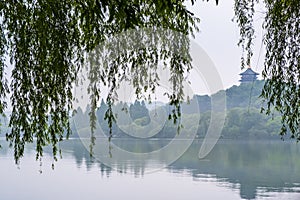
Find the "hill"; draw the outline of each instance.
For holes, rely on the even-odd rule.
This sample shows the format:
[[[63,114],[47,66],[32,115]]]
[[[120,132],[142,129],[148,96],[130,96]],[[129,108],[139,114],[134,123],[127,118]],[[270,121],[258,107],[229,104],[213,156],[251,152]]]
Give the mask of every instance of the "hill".
[[[277,114],[270,116],[261,113],[261,107],[263,106],[262,99],[259,97],[265,81],[259,81],[259,80],[252,83],[243,83],[238,86],[235,85],[224,91],[220,91],[211,96],[205,95],[195,95],[191,100],[191,102],[197,102],[200,110],[200,118],[194,108],[190,108],[188,103],[184,102],[182,106],[183,111],[182,116],[188,124],[185,131],[197,131],[196,138],[201,138],[205,137],[210,122],[211,114],[211,98],[225,93],[226,97],[226,104],[227,108],[226,113],[226,118],[222,133],[222,138],[235,138],[239,139],[260,138],[279,138],[281,119],[279,115]],[[125,112],[120,112],[117,117],[124,119],[118,121],[118,125],[113,123],[113,137],[134,138],[131,134],[124,133],[129,130],[133,131],[135,136],[138,137],[139,131],[145,131],[149,133],[149,137],[154,138],[173,138],[177,133],[177,127],[172,121],[168,120],[166,122],[157,134],[152,135],[154,130],[158,130],[158,128],[164,120],[162,115],[171,113],[171,109],[169,105],[165,105],[161,103],[156,104],[158,108],[154,108],[143,102],[136,102],[132,104],[122,103],[115,105],[115,110],[122,110]],[[107,123],[103,118],[104,118],[107,106],[103,100],[100,106],[96,113],[98,118],[98,121],[103,131],[108,135],[109,129]],[[73,137],[77,137],[79,136],[73,123]],[[86,119],[88,116],[88,111],[84,113],[80,110],[78,113],[85,116]],[[160,111],[160,116],[156,120],[155,116],[159,109]]]

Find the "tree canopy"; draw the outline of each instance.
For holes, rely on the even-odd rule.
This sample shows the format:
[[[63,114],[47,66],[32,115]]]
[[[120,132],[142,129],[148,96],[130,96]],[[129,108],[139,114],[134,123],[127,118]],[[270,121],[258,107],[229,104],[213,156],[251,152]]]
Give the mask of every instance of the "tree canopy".
[[[1,79],[0,92],[0,111],[3,115],[6,104],[6,98],[10,90],[10,101],[12,105],[12,111],[9,124],[11,132],[7,134],[7,139],[14,148],[16,162],[23,154],[25,144],[33,142],[36,137],[36,143],[37,159],[43,155],[43,146],[52,145],[55,160],[58,150],[58,142],[64,139],[64,129],[70,136],[70,124],[69,120],[73,98],[72,89],[78,77],[78,72],[87,67],[90,84],[88,89],[91,101],[91,127],[94,127],[95,112],[100,95],[99,85],[101,82],[109,87],[109,93],[107,98],[108,110],[105,117],[111,128],[114,118],[110,107],[114,103],[116,87],[121,79],[129,79],[131,74],[133,78],[129,80],[136,89],[136,94],[140,95],[145,89],[154,91],[157,81],[155,70],[159,60],[170,60],[172,74],[169,80],[174,83],[173,92],[169,95],[171,104],[178,108],[174,112],[175,118],[179,107],[179,103],[182,99],[182,82],[184,75],[191,67],[191,60],[188,52],[189,46],[188,38],[197,28],[198,19],[186,7],[183,0],[178,1],[126,0],[122,1],[92,0],[88,1],[76,0],[59,1],[33,0],[26,0],[22,1],[0,1],[1,26],[0,53],[0,75]],[[129,41],[128,47],[132,49],[118,48],[114,45],[120,45],[121,40],[114,40],[114,36],[124,32],[131,35],[135,29],[135,40]],[[10,61],[13,67],[10,86],[4,74],[6,66],[6,57]],[[162,28],[169,31],[163,33],[151,34],[149,29]],[[147,44],[136,49],[134,44],[139,42],[138,38],[144,39]],[[148,78],[142,76],[147,76],[146,63],[153,68]],[[173,50],[177,49],[187,53],[180,55]],[[95,53],[96,57],[88,57],[85,53]],[[104,56],[98,57],[105,47]],[[141,38],[141,34],[145,34],[149,37]],[[100,67],[98,58],[104,63]],[[107,45],[102,43],[110,41]]]
[[[114,120],[111,107],[117,97],[116,89],[120,80],[128,80],[134,86],[137,97],[148,91],[154,92],[157,85],[156,69],[159,61],[168,61],[171,73],[169,81],[173,84],[173,91],[168,95],[170,102],[174,107],[172,117],[176,119],[180,114],[180,104],[183,100],[183,88],[182,83],[186,74],[192,67],[189,52],[189,36],[195,33],[199,19],[187,9],[183,0],[166,0],[162,1],[144,0],[68,0],[64,1],[54,0],[23,0],[19,1],[0,1],[0,113],[4,114],[9,97],[12,108],[9,124],[11,128],[11,132],[7,134],[7,139],[14,148],[16,162],[24,154],[24,144],[36,141],[37,159],[43,155],[43,147],[50,144],[53,148],[53,154],[55,159],[58,152],[58,142],[64,139],[63,132],[67,132],[66,137],[70,136],[70,124],[69,119],[72,108],[73,95],[72,90],[81,70],[88,69],[87,77],[90,81],[89,90],[91,110],[90,114],[92,127],[101,93],[101,84],[107,85],[110,89],[107,97],[108,109],[105,117],[111,127]],[[266,113],[271,113],[273,107],[282,114],[282,135],[290,128],[293,137],[300,139],[299,129],[300,103],[299,72],[300,68],[299,61],[300,45],[299,4],[299,0],[266,0],[262,2],[266,8],[264,27],[266,31],[264,38],[267,50],[265,66],[263,77],[267,79],[262,94],[267,103]],[[247,54],[241,63],[250,64],[252,53],[252,44],[255,34],[253,26],[253,18],[258,0],[235,0],[235,8],[236,20],[240,28],[241,39],[239,43]],[[128,41],[127,45],[113,38],[124,33],[133,35],[136,40]],[[8,60],[13,67],[10,86],[5,75]],[[134,48],[139,39],[143,41],[144,45]],[[161,28],[168,31],[161,32]],[[145,65],[150,66],[150,71]]]
[[[259,3],[263,4],[265,8],[265,17],[262,25],[265,30],[264,40],[264,44],[266,48],[266,52],[264,68],[262,75],[266,81],[261,95],[267,104],[266,108],[261,109],[270,115],[274,110],[279,111],[282,117],[281,124],[282,122],[281,135],[285,135],[290,130],[294,139],[300,140],[300,131],[299,127],[300,119],[300,87],[299,89],[300,68],[300,12],[299,8],[300,4],[299,0],[267,0],[263,1],[255,0],[240,0],[242,1],[235,0],[235,12],[237,21],[239,25],[241,38],[240,43],[243,48],[247,53],[246,64],[250,65],[250,60],[253,53],[251,48],[255,35],[255,31],[253,27],[253,17],[255,13],[255,5]]]

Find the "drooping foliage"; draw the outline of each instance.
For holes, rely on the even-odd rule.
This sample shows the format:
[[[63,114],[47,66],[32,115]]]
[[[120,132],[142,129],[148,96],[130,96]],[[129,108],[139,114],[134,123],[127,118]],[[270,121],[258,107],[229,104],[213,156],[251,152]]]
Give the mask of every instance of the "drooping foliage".
[[[59,151],[58,144],[64,137],[63,133],[67,132],[66,138],[70,135],[69,121],[73,98],[72,89],[79,79],[78,72],[86,67],[89,71],[87,76],[90,80],[89,91],[91,109],[90,113],[92,130],[95,125],[95,112],[100,95],[100,83],[109,87],[109,93],[107,98],[108,110],[105,116],[110,126],[113,122],[114,118],[111,108],[115,98],[115,93],[121,78],[133,77],[130,81],[136,89],[136,95],[141,95],[144,90],[155,88],[155,68],[159,55],[161,60],[170,61],[172,74],[170,81],[176,82],[174,90],[170,95],[170,103],[177,108],[182,98],[180,83],[183,79],[183,74],[190,69],[189,45],[188,38],[197,28],[198,19],[186,7],[183,0],[178,1],[126,0],[122,1],[92,0],[87,1],[79,0],[54,1],[40,0],[22,0],[20,1],[0,1],[0,8],[0,93],[0,113],[4,113],[6,104],[5,100],[9,88],[11,92],[10,101],[12,108],[10,119],[11,132],[7,134],[7,139],[14,148],[16,162],[23,156],[25,144],[36,141],[37,158],[43,156],[43,146],[51,145],[53,149],[53,155],[55,160]],[[171,31],[168,36],[156,34],[151,46],[140,46],[136,49],[131,47],[127,54],[114,46],[120,44],[120,40],[115,40],[116,36],[128,31],[133,31],[137,33],[144,28],[155,29],[155,27]],[[179,44],[180,48],[186,48],[187,54],[179,56],[175,53],[169,47],[180,40],[184,42]],[[4,72],[9,61],[12,68],[11,84],[8,88]],[[147,73],[145,64],[152,66],[151,78],[142,77]],[[177,41],[170,37],[174,31],[179,36]],[[165,42],[169,44],[164,48],[158,48],[165,46],[160,42]],[[127,72],[131,72],[130,75],[124,76]],[[101,62],[97,60],[101,54]]]
[[[264,68],[262,75],[266,81],[261,95],[266,102],[267,106],[263,109],[267,114],[271,114],[273,110],[279,111],[282,117],[282,122],[281,135],[285,135],[289,130],[291,133],[293,138],[300,140],[300,108],[300,90],[299,86],[300,80],[300,9],[299,11],[300,1],[296,0],[267,0],[261,1],[253,0],[249,1],[241,0],[235,0],[235,12],[237,21],[241,31],[241,41],[242,47],[248,52],[247,64],[250,64],[250,59],[252,54],[251,45],[254,35],[253,22],[253,18],[255,10],[254,7],[256,3],[263,4],[266,10],[263,25],[265,31],[264,38],[264,44],[266,48],[266,52]]]
[[[69,119],[72,108],[73,95],[72,90],[79,77],[78,72],[86,67],[88,71],[87,77],[90,81],[89,85],[91,128],[95,126],[95,111],[100,98],[101,84],[108,86],[109,93],[106,101],[109,106],[105,116],[111,128],[114,118],[111,108],[117,95],[116,91],[120,82],[125,79],[133,85],[137,96],[141,96],[146,91],[154,90],[157,85],[156,74],[156,67],[159,61],[164,61],[170,63],[170,83],[174,86],[168,96],[174,108],[172,115],[175,119],[180,117],[180,103],[183,99],[182,83],[184,76],[190,69],[189,42],[188,38],[197,28],[198,19],[186,7],[183,0],[166,0],[162,1],[146,0],[67,0],[63,1],[55,0],[13,0],[11,1],[0,1],[0,113],[4,114],[7,102],[11,102],[12,110],[10,121],[11,132],[7,134],[7,139],[14,148],[16,162],[24,154],[24,144],[36,141],[37,158],[43,156],[43,146],[51,145],[53,149],[53,155],[55,159],[58,152],[58,142],[64,139],[64,131],[70,134],[70,128]],[[294,137],[300,140],[299,128],[300,104],[299,73],[300,69],[299,60],[300,44],[299,0],[266,0],[262,1],[254,0],[235,0],[235,7],[236,19],[240,27],[241,39],[239,43],[242,47],[246,55],[242,63],[250,64],[252,53],[252,45],[254,36],[253,19],[255,12],[255,3],[261,3],[265,5],[266,11],[264,26],[266,32],[264,39],[267,52],[263,75],[267,80],[261,96],[266,99],[267,106],[266,113],[271,113],[273,107],[282,114],[282,135],[289,129]],[[11,84],[9,86],[5,72],[9,61],[12,68]],[[123,36],[127,34],[135,34],[128,43],[119,39]],[[114,48],[124,44],[130,46],[129,51],[123,51],[127,48]],[[139,37],[141,42],[137,49],[132,46],[138,42]],[[149,72],[145,65],[152,66]]]
[[[32,142],[36,137],[36,144],[37,158],[43,155],[43,147],[48,144],[52,144],[54,157],[56,160],[57,148],[57,143],[63,139],[64,129],[67,129],[67,138],[70,133],[69,124],[69,112],[71,108],[72,98],[72,84],[75,80],[79,62],[74,62],[78,57],[80,49],[78,38],[80,34],[72,15],[73,11],[72,5],[70,1],[6,1],[1,3],[1,26],[4,31],[4,39],[6,43],[4,47],[9,56],[11,64],[13,67],[10,87],[11,91],[10,101],[12,105],[12,111],[9,124],[11,128],[11,132],[7,134],[7,139],[14,147],[16,161],[23,155],[25,143]],[[2,53],[2,57],[7,56]]]

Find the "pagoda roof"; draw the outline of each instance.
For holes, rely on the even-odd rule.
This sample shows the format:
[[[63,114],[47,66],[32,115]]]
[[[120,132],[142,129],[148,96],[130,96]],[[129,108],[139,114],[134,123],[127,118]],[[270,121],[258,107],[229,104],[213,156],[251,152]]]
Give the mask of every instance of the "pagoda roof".
[[[250,67],[247,69],[247,70],[239,74],[240,75],[258,75],[259,73],[254,72]]]

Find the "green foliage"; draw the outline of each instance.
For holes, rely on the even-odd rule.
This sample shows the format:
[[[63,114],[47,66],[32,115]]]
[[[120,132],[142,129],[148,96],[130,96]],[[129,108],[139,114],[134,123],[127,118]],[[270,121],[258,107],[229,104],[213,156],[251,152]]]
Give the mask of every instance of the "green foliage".
[[[235,11],[236,19],[237,23],[240,28],[240,35],[241,37],[238,43],[242,48],[243,52],[242,61],[241,59],[242,67],[243,68],[244,68],[246,64],[250,66],[251,58],[253,54],[252,49],[253,40],[255,36],[254,34],[253,21],[255,10],[254,8],[255,2],[258,2],[258,0],[235,0],[234,11]],[[244,53],[246,53],[246,60],[245,62]]]
[[[69,113],[71,113],[73,97],[72,90],[74,83],[78,81],[78,72],[87,67],[89,71],[88,77],[90,81],[89,91],[91,108],[89,115],[91,119],[91,129],[95,129],[96,110],[100,95],[100,83],[107,85],[109,89],[107,100],[108,109],[104,116],[110,128],[115,120],[111,108],[114,103],[115,92],[121,79],[126,78],[123,74],[133,77],[131,80],[138,96],[143,93],[143,88],[155,89],[155,79],[146,79],[145,63],[152,67],[153,76],[157,63],[157,54],[161,60],[170,60],[173,74],[170,80],[177,83],[170,100],[176,104],[182,101],[182,97],[180,84],[183,79],[183,74],[190,68],[189,47],[188,36],[198,29],[196,23],[200,20],[187,10],[183,0],[177,1],[170,0],[162,1],[136,0],[108,1],[104,0],[46,1],[30,1],[0,1],[0,114],[4,112],[6,104],[4,100],[8,92],[7,83],[4,76],[5,62],[5,56],[9,53],[9,58],[13,67],[11,89],[11,101],[13,109],[10,119],[11,132],[7,134],[7,139],[14,148],[16,162],[23,156],[25,143],[36,142],[37,159],[43,155],[43,146],[52,145],[54,160],[58,152],[58,143],[64,139],[64,132],[68,138],[70,131]],[[139,49],[128,49],[128,54],[114,51],[118,41],[113,41],[114,36],[124,32],[129,34],[132,29],[137,33],[143,28],[149,29],[162,28],[171,31],[167,35],[157,35],[158,39],[152,45],[143,47]],[[93,59],[85,57],[86,53],[91,55],[103,47],[108,54],[102,56],[102,66],[97,60],[97,56]],[[170,48],[177,41],[181,41],[179,50],[185,49],[186,54],[181,57]],[[113,52],[120,53],[120,57],[111,56]],[[109,41],[111,45],[102,45],[104,41]],[[158,44],[163,44],[164,49],[158,49]],[[149,80],[149,84],[143,83],[142,80]],[[91,134],[91,143],[95,138]],[[171,35],[172,31],[179,34]],[[95,67],[101,71],[95,71]]]
[[[261,113],[261,107],[263,106],[262,99],[260,95],[264,85],[264,81],[256,81],[252,83],[243,83],[238,86],[233,86],[225,91],[226,92],[227,114],[225,124],[222,133],[222,138],[241,138],[245,139],[252,138],[272,138],[278,136],[280,132],[280,125],[281,127],[280,117],[279,113],[274,112],[273,116],[271,117]],[[198,133],[198,137],[203,138],[207,131],[208,127],[210,123],[210,106],[204,107],[202,105],[208,105],[210,98],[203,102],[202,96],[198,96],[197,99],[202,99],[199,103],[199,106],[208,111],[201,113],[201,115]]]
[[[129,108],[129,112],[132,119],[132,120],[136,120],[139,119],[139,121],[134,122],[140,125],[145,125],[149,124],[150,120],[149,112],[145,105],[145,103],[143,100],[140,104],[140,102],[136,100],[133,105],[132,103]]]
[[[75,82],[77,65],[73,61],[78,54],[78,29],[71,16],[72,4],[68,1],[53,1],[49,2],[41,1],[36,2],[28,1],[7,1],[0,6],[1,19],[1,28],[5,30],[5,36],[6,44],[4,48],[8,50],[13,65],[11,89],[11,102],[13,109],[10,118],[10,123],[11,131],[7,136],[7,140],[14,146],[16,163],[24,152],[24,144],[33,142],[33,138],[36,137],[36,144],[37,158],[43,155],[43,145],[52,144],[54,160],[58,151],[57,143],[63,139],[64,129],[67,129],[67,138],[70,134],[69,121],[69,111],[71,110],[72,96],[72,84]],[[3,90],[2,91],[0,95],[4,95]]]
[[[233,86],[230,88],[226,90],[226,97],[227,109],[230,109],[236,107],[244,107],[242,108],[254,107],[260,109],[263,105],[261,97],[260,99],[259,97],[263,88],[265,82],[263,81],[254,81],[256,82],[244,83],[240,84],[242,85],[237,86]]]
[[[95,127],[96,112],[101,95],[101,85],[107,86],[109,91],[106,101],[108,107],[104,117],[111,132],[115,118],[112,108],[117,98],[116,91],[121,81],[125,80],[134,86],[137,99],[145,98],[144,93],[154,92],[158,83],[157,66],[160,61],[171,71],[169,80],[172,85],[172,91],[167,95],[173,108],[169,116],[177,123],[180,119],[180,105],[183,101],[183,87],[182,82],[191,68],[191,58],[189,52],[189,35],[193,35],[198,29],[197,24],[199,20],[186,7],[183,0],[176,1],[172,0],[157,1],[147,0],[123,0],[119,1],[95,0],[85,1],[81,0],[65,1],[54,0],[22,1],[0,1],[0,114],[3,114],[6,107],[5,99],[10,91],[10,97],[12,108],[9,125],[12,129],[7,135],[7,139],[14,148],[14,156],[17,163],[23,155],[25,144],[36,142],[37,159],[42,156],[44,147],[50,145],[55,160],[59,151],[58,143],[70,135],[70,124],[69,119],[72,108],[73,95],[72,90],[74,83],[78,83],[78,73],[87,69],[89,82],[90,108],[91,144],[94,143],[93,131]],[[266,11],[264,26],[266,33],[264,39],[267,50],[265,68],[262,75],[267,79],[261,95],[266,99],[266,114],[272,114],[273,106],[282,116],[282,136],[289,130],[294,138],[300,139],[299,129],[300,105],[299,73],[300,69],[299,20],[299,10],[300,4],[298,0],[264,0]],[[246,53],[246,64],[250,64],[250,59],[252,55],[252,42],[254,37],[253,20],[255,3],[259,0],[235,0],[235,7],[236,19],[240,29],[241,39],[239,43]],[[6,57],[10,60],[12,67],[12,81],[9,87],[4,76]],[[241,59],[244,67],[245,59]]]
[[[300,140],[300,109],[299,111],[300,101],[299,75],[300,73],[300,44],[299,40],[300,36],[300,9],[300,0],[267,0],[265,1],[260,1],[261,5],[263,3],[266,9],[263,27],[266,32],[264,36],[264,43],[266,47],[266,53],[264,69],[262,75],[267,80],[262,91],[261,96],[265,99],[267,107],[264,110],[266,114],[272,114],[272,110],[275,108],[281,115],[281,136],[285,135],[289,130],[291,133],[291,137]],[[249,1],[243,0],[244,1],[236,0],[235,3],[235,11],[236,19],[240,28],[241,40],[242,47],[247,50],[248,54],[247,60],[247,64],[250,64],[250,58],[252,54],[251,46],[254,35],[253,23],[254,9],[254,3],[259,1],[253,0]]]
[[[227,113],[225,123],[222,132],[222,138],[238,139],[242,139],[246,140],[251,139],[257,139],[266,138],[270,139],[277,138],[280,132],[281,120],[279,113],[274,113],[272,117],[261,113],[260,109],[262,105],[260,94],[264,84],[264,81],[256,81],[252,83],[243,83],[238,86],[233,86],[225,91],[226,93],[227,105]],[[211,121],[211,107],[209,103],[211,101],[210,96],[194,96],[191,101],[198,100],[198,105],[200,109],[200,121],[199,118],[199,113],[195,113],[195,110],[191,110],[186,102],[181,103],[181,107],[184,108],[184,113],[181,113],[184,120],[184,125],[181,131],[188,135],[197,132],[197,138],[204,138],[206,134]],[[117,118],[125,119],[125,121],[119,121],[119,124],[113,124],[112,129],[114,138],[134,138],[123,132],[122,130],[138,133],[143,130],[143,126],[148,125],[149,121],[149,113],[154,112],[153,110],[149,111],[143,106],[143,102],[135,101],[130,107],[131,116],[135,116],[132,124],[128,123],[126,116],[121,116],[122,112],[118,114]],[[156,133],[150,138],[174,138],[177,133],[177,124],[174,124],[172,120],[160,119],[153,118],[156,120],[152,120],[153,126],[150,127],[149,132],[153,131]],[[103,130],[109,138],[109,128],[106,122],[102,119],[98,117],[98,122],[100,123]],[[100,108],[97,112],[97,116],[102,116],[108,106],[102,101]],[[128,108],[127,104],[121,102],[113,106],[113,109],[120,110],[123,108]],[[166,121],[162,129],[157,131],[155,127],[164,120]],[[170,110],[170,105],[165,105],[165,110]],[[79,109],[78,113],[83,113]],[[219,95],[218,93],[213,95]]]

